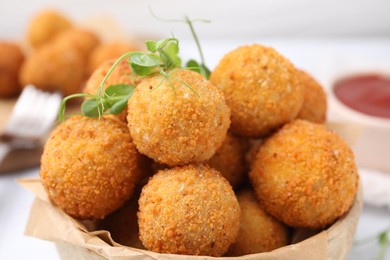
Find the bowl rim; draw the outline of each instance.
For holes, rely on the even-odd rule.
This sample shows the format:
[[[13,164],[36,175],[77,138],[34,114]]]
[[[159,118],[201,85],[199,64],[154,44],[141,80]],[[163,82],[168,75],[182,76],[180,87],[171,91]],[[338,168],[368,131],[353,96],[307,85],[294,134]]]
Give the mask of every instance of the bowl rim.
[[[26,228],[25,235],[46,240],[65,246],[71,246],[82,249],[89,255],[98,256],[103,256],[103,251],[106,250],[113,254],[120,252],[120,255],[130,253],[139,256],[148,257],[161,256],[161,258],[167,259],[171,256],[177,256],[173,259],[183,259],[187,260],[192,259],[216,259],[215,257],[205,256],[200,257],[198,256],[165,254],[157,253],[122,245],[115,242],[112,243],[107,241],[107,237],[102,238],[101,236],[109,232],[104,230],[94,231],[87,231],[86,228],[82,228],[80,223],[52,204],[49,200],[40,180],[36,178],[23,178],[18,180],[18,183],[28,190],[35,194],[36,197],[30,210],[29,219]],[[324,249],[327,256],[333,259],[345,259],[352,245],[353,240],[363,203],[362,195],[363,191],[363,185],[359,180],[355,198],[349,210],[326,229],[295,244],[291,244],[274,250],[270,252],[254,254],[236,257],[218,257],[219,260],[227,259],[231,260],[238,259],[258,259],[259,256],[271,256],[275,255],[277,251],[285,252],[289,250],[294,250],[291,252],[299,252],[299,245],[312,245],[313,240],[318,239],[323,242],[318,244],[323,246],[328,245]],[[69,232],[68,236],[63,237],[58,228],[60,226],[65,227]],[[52,234],[48,237],[47,230],[47,225],[56,225]],[[49,218],[43,220],[39,218],[48,213]],[[56,221],[60,219],[60,224]],[[39,217],[36,215],[39,211]],[[82,241],[78,240],[83,237]]]

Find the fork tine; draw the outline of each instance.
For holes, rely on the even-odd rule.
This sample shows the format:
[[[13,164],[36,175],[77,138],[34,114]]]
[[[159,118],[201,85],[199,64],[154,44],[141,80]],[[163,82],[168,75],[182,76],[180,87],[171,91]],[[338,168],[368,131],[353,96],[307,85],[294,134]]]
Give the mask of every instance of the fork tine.
[[[59,93],[48,93],[37,89],[30,85],[25,88],[17,102],[11,114],[10,119],[5,128],[5,132],[16,135],[20,135],[26,137],[40,137],[48,131],[55,120],[59,109],[59,105],[62,97]]]
[[[16,130],[20,131],[20,135],[21,134],[29,136],[33,136],[36,132],[40,124],[42,113],[41,111],[44,104],[45,98],[45,97],[44,93],[37,90],[33,90],[35,91],[31,94],[31,98],[24,104],[24,108],[21,115],[20,114],[20,119],[23,119],[21,125],[22,126],[18,129]]]
[[[45,93],[45,99],[36,115],[40,117],[40,122],[39,127],[40,128],[36,129],[36,133],[40,136],[44,134],[51,127],[57,116],[60,102],[61,102],[62,96],[58,93],[51,94]]]
[[[29,104],[26,106],[30,107],[31,99],[32,101],[35,97],[35,92],[32,86],[28,85],[30,86],[25,87],[20,96],[16,102],[4,130],[6,132],[11,132],[20,127],[20,123],[24,121],[19,119],[23,118],[23,114],[27,111],[25,111],[26,104]]]

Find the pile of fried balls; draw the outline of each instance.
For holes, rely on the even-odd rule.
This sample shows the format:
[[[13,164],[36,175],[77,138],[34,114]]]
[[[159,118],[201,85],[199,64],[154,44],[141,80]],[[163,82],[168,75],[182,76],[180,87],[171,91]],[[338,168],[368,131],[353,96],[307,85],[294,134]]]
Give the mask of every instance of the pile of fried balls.
[[[337,134],[327,129],[325,125],[327,108],[326,96],[322,87],[306,72],[297,68],[273,48],[257,44],[237,47],[224,56],[212,72],[209,80],[197,72],[185,69],[176,69],[170,72],[172,76],[170,82],[158,73],[144,77],[132,77],[132,70],[126,62],[121,62],[110,76],[106,85],[131,83],[137,86],[120,116],[105,115],[99,118],[90,118],[78,115],[70,117],[55,128],[46,142],[41,160],[40,176],[43,185],[54,205],[76,219],[90,219],[96,222],[96,228],[110,231],[114,241],[124,245],[161,253],[216,256],[236,256],[271,251],[291,243],[291,235],[295,229],[304,228],[319,230],[329,227],[339,218],[347,213],[353,204],[358,187],[358,175],[352,151]],[[114,60],[104,62],[92,72],[85,84],[84,93],[95,93]],[[34,59],[58,59],[53,50],[67,44],[60,38],[56,38],[61,44],[39,50]],[[33,66],[26,62],[23,80],[29,81],[27,70]],[[84,55],[76,55],[79,60]]]

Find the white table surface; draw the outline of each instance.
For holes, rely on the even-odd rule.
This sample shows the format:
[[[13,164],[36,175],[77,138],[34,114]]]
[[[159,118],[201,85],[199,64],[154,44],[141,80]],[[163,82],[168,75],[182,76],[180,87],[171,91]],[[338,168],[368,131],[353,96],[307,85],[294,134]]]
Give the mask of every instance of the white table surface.
[[[357,60],[361,60],[373,63],[390,62],[390,37],[388,38],[356,39],[322,40],[309,40],[261,39],[252,38],[226,41],[216,40],[204,41],[202,42],[209,67],[213,68],[221,57],[225,53],[242,44],[252,43],[256,42],[271,45],[291,60],[295,64],[311,73],[321,82],[326,82],[332,72],[336,70],[339,65],[347,66]],[[30,170],[0,175],[0,259],[59,259],[56,250],[52,243],[24,236],[23,232],[28,218],[29,210],[33,200],[33,195],[16,183],[16,179],[21,178],[38,176],[39,168]],[[360,239],[377,233],[390,225],[390,214],[388,210],[365,205],[357,229],[356,238]],[[378,249],[375,242],[364,246],[354,247],[349,258],[360,260],[376,259]],[[181,52],[184,59],[198,57],[194,43],[190,41],[182,41]],[[390,260],[390,251],[385,258]]]

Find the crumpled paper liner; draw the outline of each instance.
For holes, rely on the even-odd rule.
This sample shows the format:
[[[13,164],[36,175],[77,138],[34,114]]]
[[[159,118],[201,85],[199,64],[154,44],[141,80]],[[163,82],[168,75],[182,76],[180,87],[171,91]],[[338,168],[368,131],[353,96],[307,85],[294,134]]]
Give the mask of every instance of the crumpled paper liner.
[[[346,259],[353,241],[355,231],[362,205],[362,192],[360,188],[352,208],[346,215],[342,217],[328,229],[298,243],[280,248],[271,252],[249,255],[238,257],[219,257],[195,256],[164,254],[123,246],[113,241],[108,231],[101,230],[97,231],[89,232],[84,224],[72,218],[50,203],[47,195],[39,179],[23,179],[18,182],[28,190],[34,193],[36,197],[31,209],[30,215],[25,232],[26,235],[54,242],[62,259],[103,259],[122,260],[131,259],[135,260],[158,259],[190,260],[193,259],[201,260],[220,259],[231,259],[252,260],[256,259],[265,260],[288,259],[312,260],[331,259]]]

